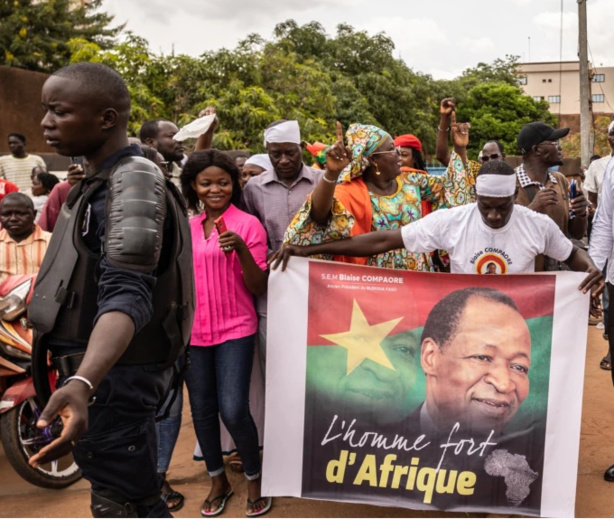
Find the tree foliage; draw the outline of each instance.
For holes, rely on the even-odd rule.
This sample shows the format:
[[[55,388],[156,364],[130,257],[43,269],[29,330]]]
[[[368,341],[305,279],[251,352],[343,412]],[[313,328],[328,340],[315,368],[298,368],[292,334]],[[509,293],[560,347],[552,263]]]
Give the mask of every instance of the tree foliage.
[[[76,38],[95,44],[102,49],[110,48],[115,42],[115,37],[123,27],[110,27],[113,17],[98,10],[103,0],[92,0],[83,4],[68,0],[39,1],[31,0],[0,0],[0,60],[0,64],[44,72],[51,72],[68,64],[71,56],[69,41]]]
[[[517,136],[522,127],[533,121],[542,121],[552,125],[556,125],[556,118],[548,110],[548,103],[544,101],[535,101],[530,97],[522,94],[521,90],[515,85],[504,82],[478,84],[469,90],[465,102],[460,106],[457,116],[458,120],[466,120],[471,122],[471,141],[469,147],[469,154],[477,155],[484,142],[491,139],[496,139],[503,143],[507,154],[514,155],[518,154],[518,149],[516,143]]]
[[[111,17],[86,9],[77,11],[88,23],[70,23],[71,27],[84,26],[75,33],[64,32],[61,55],[32,62],[21,61],[10,64],[41,70],[44,65],[48,71],[65,62],[96,61],[114,67],[127,81],[134,102],[129,129],[134,135],[145,120],[158,117],[170,119],[181,126],[192,120],[207,106],[215,106],[220,122],[213,144],[223,149],[248,148],[255,152],[263,150],[262,133],[267,125],[280,118],[299,120],[304,140],[330,142],[335,138],[335,121],[339,120],[345,129],[353,122],[376,124],[392,134],[415,133],[421,140],[428,156],[434,153],[439,117],[439,101],[445,97],[456,97],[459,121],[470,120],[472,124],[472,149],[477,151],[485,139],[498,138],[504,142],[509,153],[515,153],[515,137],[523,124],[532,120],[552,121],[545,104],[523,95],[516,82],[516,57],[510,56],[466,70],[459,78],[449,81],[435,81],[431,76],[415,72],[394,55],[394,42],[383,33],[372,35],[341,23],[332,36],[317,21],[300,26],[293,19],[278,24],[270,42],[255,34],[250,35],[235,48],[203,53],[200,57],[154,54],[143,38],[127,32],[121,43],[109,47],[110,39],[115,33],[107,28]],[[25,0],[16,0],[25,9],[52,9],[67,8],[68,0],[35,3]],[[48,32],[64,22],[58,17],[49,24]],[[55,39],[46,35],[42,50]]]

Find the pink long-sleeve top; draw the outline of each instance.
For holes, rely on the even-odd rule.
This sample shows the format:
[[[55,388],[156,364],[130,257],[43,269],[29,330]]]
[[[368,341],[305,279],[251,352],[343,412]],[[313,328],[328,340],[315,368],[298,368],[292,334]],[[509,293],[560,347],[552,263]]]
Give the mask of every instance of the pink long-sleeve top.
[[[218,244],[219,235],[215,227],[206,239],[203,224],[207,214],[203,213],[190,219],[193,248],[193,258],[196,293],[196,307],[191,339],[191,346],[208,346],[220,344],[228,340],[245,337],[256,333],[258,325],[253,296],[249,291],[243,279],[241,264],[235,250],[227,257]],[[266,269],[267,243],[266,231],[257,218],[242,211],[231,204],[223,215],[228,230],[236,233],[244,240],[257,265],[264,270]]]

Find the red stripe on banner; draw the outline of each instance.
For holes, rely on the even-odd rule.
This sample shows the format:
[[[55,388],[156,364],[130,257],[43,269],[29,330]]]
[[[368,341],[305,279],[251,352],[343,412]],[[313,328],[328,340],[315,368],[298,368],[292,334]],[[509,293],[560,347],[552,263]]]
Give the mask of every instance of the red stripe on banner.
[[[556,277],[552,275],[462,275],[436,274],[375,268],[328,262],[310,262],[309,289],[308,345],[334,344],[320,337],[349,330],[354,299],[358,303],[367,321],[371,325],[402,318],[391,333],[400,333],[424,325],[430,311],[437,302],[454,290],[470,287],[488,287],[497,289],[512,297],[524,318],[529,319],[553,314]]]

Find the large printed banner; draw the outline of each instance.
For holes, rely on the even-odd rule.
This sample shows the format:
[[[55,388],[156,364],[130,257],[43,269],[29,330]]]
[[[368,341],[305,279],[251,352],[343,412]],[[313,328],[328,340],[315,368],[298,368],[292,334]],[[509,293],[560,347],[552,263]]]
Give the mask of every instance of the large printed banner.
[[[292,496],[422,509],[572,517],[574,512],[589,297],[576,290],[584,274],[570,273],[522,275],[454,275],[417,273],[293,258],[285,272],[273,271],[269,284],[266,398],[263,495]]]

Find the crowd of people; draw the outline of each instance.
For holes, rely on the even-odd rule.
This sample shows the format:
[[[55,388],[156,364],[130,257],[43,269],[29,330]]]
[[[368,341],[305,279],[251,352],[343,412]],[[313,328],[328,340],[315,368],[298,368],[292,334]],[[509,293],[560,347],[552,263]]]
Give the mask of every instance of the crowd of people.
[[[8,137],[10,154],[0,158],[0,280],[10,275],[52,271],[57,265],[56,256],[42,260],[49,245],[59,257],[51,232],[78,217],[85,243],[95,253],[97,289],[88,338],[76,342],[68,332],[57,330],[63,314],[44,331],[54,358],[81,355],[72,372],[64,373],[67,383],[54,394],[40,420],[43,425],[58,413],[64,421],[63,437],[32,460],[41,464],[71,446],[91,485],[93,516],[166,516],[183,505],[184,497],[169,485],[167,474],[181,425],[183,385],[185,381],[198,443],[195,453],[203,457],[212,486],[200,509],[203,516],[219,515],[234,492],[226,476],[223,455],[234,451],[232,468],[245,473],[248,488],[247,517],[263,515],[272,507],[272,499],[261,494],[262,390],[266,364],[267,280],[269,268],[286,265],[291,256],[309,256],[362,265],[430,272],[500,274],[569,269],[587,273],[579,289],[599,294],[603,288],[603,268],[614,245],[612,173],[603,175],[610,157],[592,163],[585,185],[590,203],[579,188],[571,195],[568,179],[556,170],[563,162],[559,140],[569,133],[536,121],[525,126],[517,136],[522,162],[515,170],[505,162],[505,153],[495,134],[483,146],[477,161],[467,159],[470,123],[456,123],[454,99],[442,99],[436,156],[447,169],[440,175],[428,173],[419,138],[411,134],[392,136],[385,129],[355,121],[345,132],[337,122],[336,143],[304,143],[297,120],[279,120],[263,129],[266,154],[230,153],[211,148],[218,118],[198,140],[190,154],[175,137],[179,130],[172,121],[157,119],[143,122],[138,139],[126,135],[130,99],[121,77],[102,65],[84,63],[61,69],[48,79],[42,94],[46,115],[41,123],[48,143],[62,155],[83,157],[71,163],[66,180],[60,182],[37,156],[25,153],[26,137],[15,132]],[[146,412],[126,410],[112,419],[95,408],[136,398],[133,389],[143,382],[130,370],[146,361],[134,354],[134,362],[120,362],[156,311],[156,287],[168,267],[180,226],[173,218],[189,220],[195,301],[179,303],[185,315],[176,322],[189,324],[189,346],[155,382],[161,387],[142,396],[148,403]],[[130,168],[152,175],[161,170],[167,184],[133,180],[140,189],[150,188],[162,207],[170,206],[172,197],[185,201],[186,212],[168,210],[148,216],[152,246],[141,243],[131,257],[125,250],[130,230],[121,227],[122,239],[113,241],[124,214],[110,198],[129,195]],[[128,460],[100,440],[126,445],[129,421],[137,421],[137,452]],[[490,247],[500,251],[501,262],[479,261],[475,254]],[[585,236],[598,196],[600,200],[592,230],[590,255],[586,250]],[[114,352],[100,353],[111,339],[119,345]],[[97,396],[89,414],[89,429],[86,433],[88,398]],[[124,467],[132,463],[138,466],[138,475]],[[614,150],[614,122],[608,132]],[[79,195],[89,207],[80,210]],[[146,475],[152,456],[157,462]],[[126,180],[113,183],[120,172]],[[308,152],[314,164],[303,162]],[[216,113],[211,107],[199,115]]]

